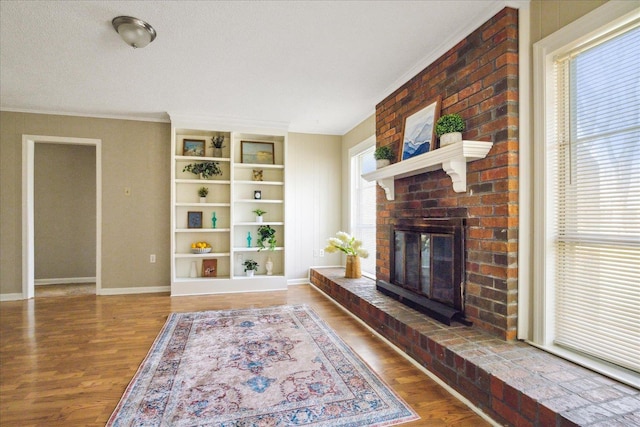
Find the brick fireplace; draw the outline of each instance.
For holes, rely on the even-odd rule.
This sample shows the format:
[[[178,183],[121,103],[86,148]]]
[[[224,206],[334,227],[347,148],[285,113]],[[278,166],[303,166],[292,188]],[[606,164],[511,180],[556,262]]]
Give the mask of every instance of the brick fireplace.
[[[376,130],[377,146],[390,146],[396,154],[401,152],[403,124],[407,115],[418,107],[427,105],[438,97],[442,97],[442,114],[459,113],[465,121],[467,130],[462,134],[465,140],[493,141],[493,147],[485,159],[467,164],[467,192],[454,193],[449,176],[441,170],[395,180],[395,200],[387,200],[383,189],[377,188],[377,276],[379,280],[390,282],[392,244],[388,227],[395,221],[414,218],[466,218],[465,315],[474,325],[508,340],[516,339],[517,293],[518,190],[518,22],[516,9],[505,8],[425,69],[391,94],[376,106]]]

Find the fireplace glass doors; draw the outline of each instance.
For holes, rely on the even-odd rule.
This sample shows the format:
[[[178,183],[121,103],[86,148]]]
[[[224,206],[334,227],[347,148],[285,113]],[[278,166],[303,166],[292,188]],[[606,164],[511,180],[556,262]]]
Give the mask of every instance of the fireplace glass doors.
[[[453,283],[454,279],[453,251],[454,239],[452,234],[423,233],[400,231],[395,231],[394,258],[394,269],[393,283],[410,289],[414,292],[421,294],[432,300],[438,301],[450,306],[455,307]]]
[[[390,229],[390,281],[377,280],[377,289],[409,306],[425,313],[444,323],[449,324],[454,320],[468,324],[464,316],[465,238],[465,230],[466,222],[464,218],[408,218],[393,220]]]

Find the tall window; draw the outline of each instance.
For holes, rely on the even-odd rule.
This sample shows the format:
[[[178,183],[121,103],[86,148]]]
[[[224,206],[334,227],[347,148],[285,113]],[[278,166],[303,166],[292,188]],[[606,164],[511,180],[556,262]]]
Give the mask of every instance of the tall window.
[[[617,366],[621,375],[640,373],[640,54],[640,22],[631,20],[601,33],[589,42],[556,51],[547,57],[546,81],[549,92],[545,106],[544,177],[543,184],[545,210],[539,214],[544,218],[545,240],[539,242],[538,252],[544,273],[539,277],[545,308],[536,312],[544,318],[545,330],[539,343],[593,363],[615,372]]]
[[[351,159],[351,233],[363,241],[363,247],[369,251],[369,257],[361,260],[361,267],[363,274],[374,277],[376,273],[376,194],[375,181],[369,182],[362,178],[362,174],[375,170],[375,160],[373,154],[376,146],[369,146],[368,148],[359,150],[357,148],[352,152]]]

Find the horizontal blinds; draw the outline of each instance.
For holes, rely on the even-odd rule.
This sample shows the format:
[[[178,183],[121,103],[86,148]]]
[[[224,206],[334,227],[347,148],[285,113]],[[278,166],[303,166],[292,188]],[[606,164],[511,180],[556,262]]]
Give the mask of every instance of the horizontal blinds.
[[[551,174],[555,211],[549,222],[554,223],[555,302],[555,343],[635,371],[640,373],[640,54],[640,30],[637,26],[624,33],[574,55],[564,57],[555,64],[556,75],[557,111],[547,164]]]
[[[354,184],[355,195],[352,206],[353,214],[352,232],[358,239],[362,241],[363,247],[369,251],[369,257],[361,259],[361,268],[363,272],[368,273],[375,277],[376,270],[376,181],[369,182],[362,178],[361,175],[376,170],[375,159],[373,155],[376,146],[373,146],[355,155]]]

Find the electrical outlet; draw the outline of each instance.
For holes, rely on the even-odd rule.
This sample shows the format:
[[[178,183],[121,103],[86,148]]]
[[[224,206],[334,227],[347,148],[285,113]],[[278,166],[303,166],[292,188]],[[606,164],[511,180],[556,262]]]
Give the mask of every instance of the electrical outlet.
[[[243,254],[237,254],[237,258],[236,256],[238,262],[241,263],[244,261]]]
[[[320,249],[319,252],[319,257],[323,257],[325,256],[325,252],[324,249]]]
[[[150,257],[150,261],[148,262],[152,263],[156,263],[156,256],[155,254],[151,254]]]

